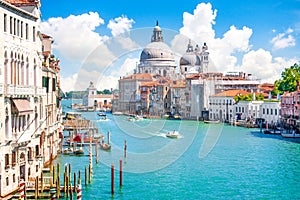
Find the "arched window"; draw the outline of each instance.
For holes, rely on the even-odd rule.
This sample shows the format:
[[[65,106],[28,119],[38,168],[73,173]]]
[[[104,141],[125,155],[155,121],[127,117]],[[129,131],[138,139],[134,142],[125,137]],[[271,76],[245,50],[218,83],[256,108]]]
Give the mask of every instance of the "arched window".
[[[26,61],[26,85],[29,85],[29,60],[27,56]]]
[[[22,54],[21,59],[21,61],[20,66],[21,64],[20,68],[21,66],[20,73],[20,84],[23,85],[24,85],[24,57]]]
[[[11,52],[11,56],[10,69],[10,84],[14,84],[14,79],[15,81],[14,76],[15,72],[14,67],[14,59],[13,52]]]
[[[4,84],[7,84],[8,82],[8,67],[7,69],[8,65],[7,67],[8,59],[7,51],[5,51],[4,56]]]
[[[36,59],[34,59],[34,86],[38,85],[37,84],[37,79],[36,81],[37,77],[37,68]]]

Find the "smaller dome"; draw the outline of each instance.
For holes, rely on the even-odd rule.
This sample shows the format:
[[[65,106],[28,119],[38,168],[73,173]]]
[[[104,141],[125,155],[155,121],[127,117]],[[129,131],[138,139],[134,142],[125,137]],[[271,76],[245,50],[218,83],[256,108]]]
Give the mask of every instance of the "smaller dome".
[[[155,26],[154,29],[154,31],[161,31],[161,28],[159,26]]]
[[[200,56],[193,52],[190,52],[185,54],[181,57],[180,61],[180,65],[198,66],[200,66],[201,65],[201,61]]]

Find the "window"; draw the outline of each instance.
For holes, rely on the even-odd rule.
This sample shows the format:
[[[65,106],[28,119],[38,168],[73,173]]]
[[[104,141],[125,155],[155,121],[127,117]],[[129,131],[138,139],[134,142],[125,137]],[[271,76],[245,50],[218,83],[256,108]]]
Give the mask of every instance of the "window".
[[[16,181],[16,178],[14,173],[13,175],[13,183],[17,182]]]
[[[46,89],[47,94],[49,91],[49,77],[44,77],[43,75],[42,80],[42,87],[45,87]]]
[[[265,114],[265,108],[263,108],[263,114]]]
[[[35,33],[36,35],[36,29],[37,28],[33,27],[33,42],[37,41],[36,40]]]
[[[277,114],[277,109],[274,110],[275,114],[276,116]]]
[[[36,145],[35,148],[35,155],[38,156],[39,156],[39,145]]]
[[[273,109],[270,109],[270,114],[273,115]]]
[[[5,154],[5,168],[8,168],[9,166],[9,154]]]
[[[6,186],[9,186],[9,179],[10,178],[6,177]]]
[[[21,21],[21,28],[20,26],[21,30],[20,28],[21,32],[21,38],[23,38],[23,21]]]
[[[17,20],[17,35],[20,36],[20,20]]]
[[[56,79],[54,78],[52,78],[52,91],[56,91]]]
[[[16,35],[16,19],[14,18],[13,22],[13,26],[14,30],[13,29],[13,34]]]
[[[28,39],[28,24],[26,22],[25,29],[25,38]]]
[[[4,32],[7,32],[7,14],[4,14]]]
[[[268,116],[269,112],[269,109],[268,108],[266,110]]]
[[[13,19],[14,18],[10,17],[10,34],[14,33],[13,32]]]
[[[16,152],[13,152],[12,155],[12,166],[15,166],[16,164]]]

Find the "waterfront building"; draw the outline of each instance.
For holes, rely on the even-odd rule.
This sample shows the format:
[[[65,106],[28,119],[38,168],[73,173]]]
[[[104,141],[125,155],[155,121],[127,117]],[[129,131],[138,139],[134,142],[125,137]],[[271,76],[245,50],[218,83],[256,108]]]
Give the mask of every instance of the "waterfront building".
[[[255,101],[239,101],[238,103],[234,104],[234,113],[233,113],[237,120],[255,120],[253,119],[258,118],[262,115],[260,115],[261,111],[260,112],[261,105],[265,102],[263,101],[259,101],[253,100]]]
[[[299,119],[300,113],[300,90],[298,89],[297,91],[293,92],[286,92],[282,95],[280,97],[281,108],[280,112],[281,122],[286,126],[292,126],[296,128],[300,131],[300,123]]]
[[[260,106],[260,116],[257,117],[262,118],[270,124],[274,124],[274,123],[278,124],[280,121],[280,102],[276,100],[272,101],[264,101]]]
[[[97,94],[97,90],[92,81],[90,84],[88,88],[86,89],[86,93],[83,98],[83,105],[88,109],[99,110],[110,110],[111,108],[111,103],[113,95],[111,94]]]
[[[0,171],[0,197],[3,198],[18,189],[20,179],[24,179],[27,182],[32,180],[40,174],[44,165],[50,162],[57,154],[59,143],[59,131],[61,130],[60,121],[60,107],[58,95],[59,67],[49,63],[49,55],[51,58],[51,53],[42,52],[42,48],[48,48],[46,40],[51,40],[51,38],[44,38],[40,31],[40,2],[28,0],[6,0],[0,2],[0,19],[3,23],[0,27],[0,57],[2,62],[0,66]]]
[[[151,39],[151,43],[148,44],[142,51],[140,57],[140,62],[138,66],[138,73],[142,73],[157,74],[162,76],[171,78],[175,76],[175,71],[176,65],[173,52],[171,50],[164,42],[163,40],[162,31],[157,22],[156,25],[153,30],[153,34]]]
[[[249,92],[255,92],[259,91],[258,86],[260,83],[260,81],[254,78],[253,78],[251,74],[246,75],[245,73],[241,72],[234,72],[226,73],[224,76],[223,73],[217,72],[206,72],[208,73],[197,74],[187,77],[187,84],[190,89],[191,114],[191,119],[209,119],[209,98],[207,97],[229,90],[243,90]]]
[[[216,94],[209,97],[209,120],[213,120],[214,121],[218,120],[224,122],[229,122],[229,121],[234,119],[234,104],[236,103],[234,97],[236,96],[249,94],[250,93],[243,90],[229,90]]]
[[[198,45],[196,45],[195,50],[193,47],[191,43],[191,40],[189,40],[189,41],[186,52],[180,59],[180,72],[186,76],[193,75],[193,74],[204,73],[208,72],[208,65],[209,63],[208,58],[209,54],[207,46],[205,42],[202,48],[202,52]]]
[[[119,90],[118,105],[118,109],[117,111],[125,113],[136,113],[136,111],[146,109],[141,107],[140,96],[140,85],[145,82],[149,82],[153,81],[153,78],[151,74],[147,73],[139,73],[135,74],[120,78],[118,82],[119,84]]]

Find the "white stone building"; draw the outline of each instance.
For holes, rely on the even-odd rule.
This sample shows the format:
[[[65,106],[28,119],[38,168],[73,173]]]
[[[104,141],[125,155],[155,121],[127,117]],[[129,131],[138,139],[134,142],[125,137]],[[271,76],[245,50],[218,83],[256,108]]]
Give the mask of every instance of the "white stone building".
[[[104,110],[110,109],[113,96],[112,94],[97,94],[97,90],[93,83],[91,81],[89,86],[86,90],[86,94],[83,99],[83,105],[89,108]]]
[[[40,2],[29,0],[6,0],[0,2],[0,19],[1,23],[0,28],[0,132],[0,198],[3,198],[17,189],[19,185],[19,180],[23,179],[27,182],[40,174],[45,162],[49,162],[49,157],[44,156],[52,154],[53,158],[57,153],[57,146],[58,144],[56,139],[60,129],[59,117],[58,112],[59,108],[57,94],[53,89],[57,90],[57,85],[52,83],[54,76],[57,80],[55,73],[48,76],[46,71],[42,71],[43,54],[42,51],[42,42],[43,38],[40,32]],[[48,85],[50,89],[47,93],[45,85],[42,85],[42,78],[43,74],[49,80]]]
[[[250,93],[243,91],[245,90],[229,90],[210,96],[209,99],[209,119],[215,121],[215,120],[219,120],[223,122],[228,122],[233,119],[234,115],[234,106],[235,102],[234,97],[236,96],[248,94]]]
[[[278,123],[280,122],[280,102],[278,101],[264,101],[260,106],[260,116],[258,117],[265,119],[269,124]]]
[[[236,116],[236,119],[239,120],[243,120],[252,119],[259,118],[261,115],[261,109],[260,111],[261,105],[265,102],[263,101],[239,101],[238,103],[234,105],[234,116]]]

